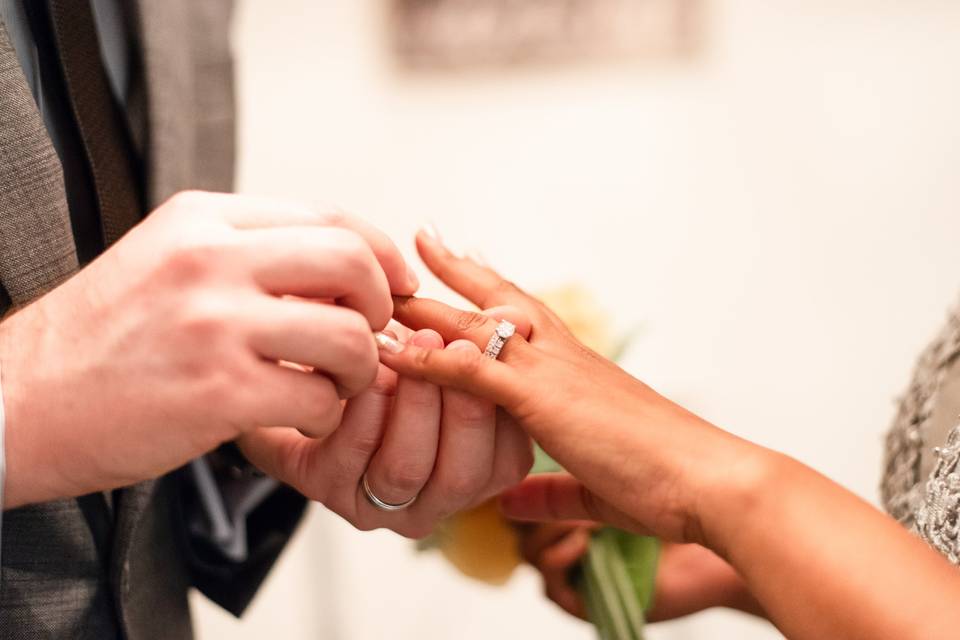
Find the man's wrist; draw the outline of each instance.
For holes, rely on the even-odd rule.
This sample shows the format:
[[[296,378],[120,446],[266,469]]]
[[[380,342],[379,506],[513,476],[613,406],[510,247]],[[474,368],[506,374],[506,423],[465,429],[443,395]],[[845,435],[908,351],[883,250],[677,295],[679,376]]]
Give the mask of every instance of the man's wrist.
[[[25,425],[28,412],[23,411],[26,398],[24,377],[21,372],[24,367],[24,324],[22,315],[27,310],[23,310],[4,319],[0,326],[0,387],[3,395],[5,471],[4,494],[4,509],[8,510],[31,503],[54,499],[65,494],[55,488],[63,484],[52,473],[52,466],[48,461],[45,465],[40,458],[40,435],[33,425]],[[43,400],[34,398],[38,406],[43,406]]]

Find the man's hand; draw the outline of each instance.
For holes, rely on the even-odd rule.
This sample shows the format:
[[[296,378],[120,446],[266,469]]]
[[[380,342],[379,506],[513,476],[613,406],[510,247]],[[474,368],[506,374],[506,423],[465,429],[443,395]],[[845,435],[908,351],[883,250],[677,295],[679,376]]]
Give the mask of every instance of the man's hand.
[[[318,439],[330,434],[341,422],[342,400],[364,392],[377,375],[378,361],[372,331],[384,329],[392,313],[391,293],[413,293],[418,283],[395,247],[380,231],[342,215],[325,215],[288,203],[222,194],[188,193],[177,195],[75,277],[0,323],[0,365],[6,414],[7,507],[124,486],[162,474],[227,441],[265,425],[291,425]],[[279,366],[281,360],[316,369],[316,373]]]
[[[428,535],[442,518],[479,504],[523,480],[533,463],[531,440],[509,416],[492,403],[458,391],[403,377],[381,366],[374,385],[347,403],[341,427],[324,440],[289,429],[260,428],[243,436],[238,443],[247,458],[266,472],[323,504],[363,531],[385,527],[413,539]],[[425,330],[413,333],[398,325],[390,327],[403,341],[429,349],[480,351],[474,344],[462,340],[446,345],[436,332]],[[365,472],[373,494],[389,504],[403,504],[416,496],[416,501],[403,511],[383,512],[370,504],[360,485]],[[529,321],[515,309],[501,308],[487,311],[493,317],[510,319],[524,335],[529,334]]]

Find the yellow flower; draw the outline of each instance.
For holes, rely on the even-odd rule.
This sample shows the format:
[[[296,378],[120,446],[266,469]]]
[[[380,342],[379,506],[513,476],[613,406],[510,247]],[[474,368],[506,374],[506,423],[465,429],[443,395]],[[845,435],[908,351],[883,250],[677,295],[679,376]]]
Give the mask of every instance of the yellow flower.
[[[448,519],[437,534],[440,550],[450,563],[466,576],[493,585],[505,584],[521,561],[519,550],[519,538],[513,526],[502,517],[495,499],[473,509],[462,512]]]
[[[619,345],[612,328],[610,316],[603,313],[592,294],[580,285],[569,285],[541,293],[540,299],[560,317],[577,339],[594,351],[607,357],[613,357]]]

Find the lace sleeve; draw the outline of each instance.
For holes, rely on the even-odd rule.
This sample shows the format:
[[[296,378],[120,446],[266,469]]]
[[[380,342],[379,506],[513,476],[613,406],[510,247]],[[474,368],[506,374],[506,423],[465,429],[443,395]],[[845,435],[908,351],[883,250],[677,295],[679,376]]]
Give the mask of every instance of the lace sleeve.
[[[958,514],[960,514],[960,424],[952,429],[944,446],[935,448],[936,462],[926,484],[923,500],[916,512],[913,527],[916,533],[932,547],[944,555],[954,565],[960,564],[960,540],[958,540]]]

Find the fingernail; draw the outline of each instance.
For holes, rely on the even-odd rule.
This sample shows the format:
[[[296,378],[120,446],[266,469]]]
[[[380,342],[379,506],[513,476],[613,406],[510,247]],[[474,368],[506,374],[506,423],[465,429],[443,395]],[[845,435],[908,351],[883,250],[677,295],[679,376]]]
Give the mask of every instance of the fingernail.
[[[485,267],[490,267],[489,263],[480,252],[479,250],[474,249],[469,251],[466,255],[466,257],[478,265]]]
[[[431,222],[429,222],[422,226],[422,230],[428,238],[438,243],[442,243],[442,238],[436,226]]]
[[[412,267],[408,265],[407,268],[407,273],[408,283],[412,288],[414,293],[418,290],[420,286],[420,282],[418,277],[416,273]]]
[[[396,339],[382,332],[378,332],[374,334],[376,343],[380,349],[389,353],[397,354],[403,351],[404,345]]]

